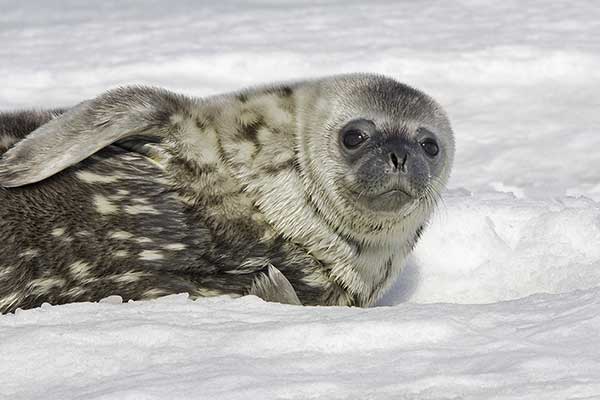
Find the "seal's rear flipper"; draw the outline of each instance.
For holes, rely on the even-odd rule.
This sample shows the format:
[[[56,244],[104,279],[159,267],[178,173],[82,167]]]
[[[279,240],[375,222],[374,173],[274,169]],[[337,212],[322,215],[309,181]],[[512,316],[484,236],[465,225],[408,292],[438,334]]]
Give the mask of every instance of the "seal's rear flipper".
[[[16,143],[38,128],[42,125],[64,113],[65,109],[55,108],[57,109],[39,110],[36,109],[0,112],[0,156]]]
[[[115,89],[95,99],[81,103],[58,117],[41,126],[16,144],[0,158],[0,185],[6,187],[18,187],[43,180],[83,160],[103,148],[118,141],[133,139],[138,139],[158,143],[173,126],[170,118],[175,111],[188,111],[190,103],[190,99],[159,89],[137,87]]]
[[[268,302],[276,302],[284,304],[302,305],[294,289],[288,280],[278,269],[269,264],[267,273],[261,273],[254,281],[249,294],[257,296]]]

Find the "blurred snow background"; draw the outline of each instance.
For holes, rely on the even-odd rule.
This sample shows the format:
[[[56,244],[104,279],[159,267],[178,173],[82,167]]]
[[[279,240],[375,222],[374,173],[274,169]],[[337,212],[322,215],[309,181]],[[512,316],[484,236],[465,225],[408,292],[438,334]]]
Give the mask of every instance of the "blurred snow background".
[[[577,399],[600,399],[600,63],[600,7],[596,1],[494,1],[490,0],[434,1],[162,1],[0,1],[0,110],[28,107],[68,106],[120,84],[145,83],[200,97],[259,83],[356,71],[381,72],[417,87],[438,99],[448,111],[457,137],[456,161],[448,193],[397,285],[375,309],[301,308],[264,303],[254,298],[186,300],[184,296],[129,304],[79,304],[43,308],[0,317],[0,399],[147,399],[236,398]]]

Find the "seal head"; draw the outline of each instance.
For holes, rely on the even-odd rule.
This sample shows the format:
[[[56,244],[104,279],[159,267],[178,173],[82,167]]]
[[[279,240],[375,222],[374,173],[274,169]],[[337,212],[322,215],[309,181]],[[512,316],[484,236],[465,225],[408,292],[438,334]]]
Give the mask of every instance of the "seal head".
[[[305,111],[321,117],[321,123],[305,127],[303,139],[306,171],[311,176],[306,182],[317,182],[322,206],[335,205],[336,209],[324,213],[344,222],[336,225],[352,227],[352,231],[346,234],[368,241],[380,233],[411,224],[423,225],[434,208],[449,177],[454,155],[454,139],[448,118],[439,105],[424,93],[389,78],[375,75],[341,77],[320,85],[325,87],[318,93],[328,101],[312,101],[315,107]]]

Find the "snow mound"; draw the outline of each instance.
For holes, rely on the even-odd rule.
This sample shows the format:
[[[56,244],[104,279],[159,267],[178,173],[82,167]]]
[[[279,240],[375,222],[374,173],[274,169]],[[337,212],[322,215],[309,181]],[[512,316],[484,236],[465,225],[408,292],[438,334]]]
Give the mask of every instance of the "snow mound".
[[[537,293],[558,293],[600,286],[600,203],[584,198],[565,198],[550,200],[527,200],[503,193],[488,193],[473,195],[461,189],[447,193],[443,204],[416,248],[397,284],[380,303],[389,305],[408,300],[421,303],[444,302],[467,303],[487,303],[518,298]]]

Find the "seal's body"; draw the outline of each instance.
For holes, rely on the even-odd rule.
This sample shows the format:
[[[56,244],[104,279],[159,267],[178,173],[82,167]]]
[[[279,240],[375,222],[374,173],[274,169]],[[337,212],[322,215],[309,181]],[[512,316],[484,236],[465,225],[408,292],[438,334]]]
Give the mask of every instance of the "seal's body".
[[[191,297],[256,294],[266,300],[309,305],[346,305],[367,306],[373,303],[394,280],[423,229],[448,178],[454,150],[452,131],[445,115],[434,101],[420,92],[385,77],[370,75],[348,75],[256,89],[204,99],[193,99],[158,89],[138,87],[117,89],[65,111],[0,115],[0,142],[11,148],[0,158],[0,230],[0,312],[37,306],[44,302],[55,304],[79,301],[96,301],[113,294],[127,299],[146,299],[186,291]]]

